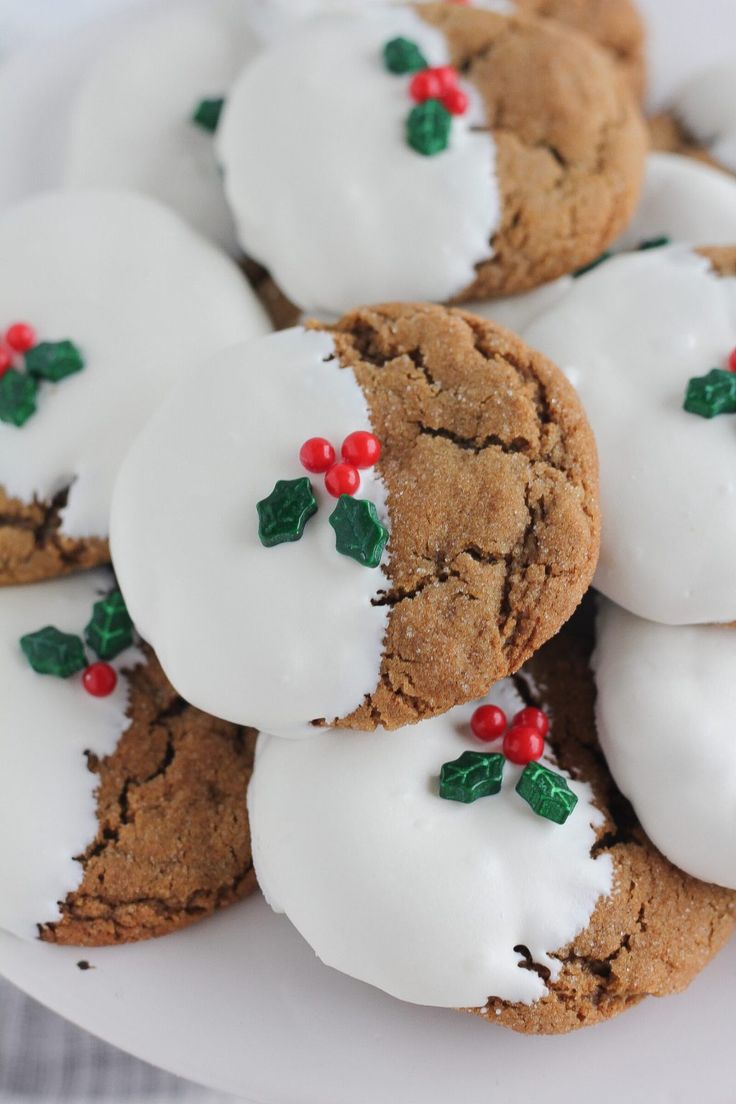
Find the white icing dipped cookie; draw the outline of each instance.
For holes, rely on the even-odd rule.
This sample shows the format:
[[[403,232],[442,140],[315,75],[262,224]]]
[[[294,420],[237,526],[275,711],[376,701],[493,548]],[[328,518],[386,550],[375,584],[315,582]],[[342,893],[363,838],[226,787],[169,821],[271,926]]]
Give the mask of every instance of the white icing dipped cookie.
[[[19,320],[32,325],[39,343],[71,340],[85,366],[57,382],[40,381],[33,400],[36,410],[16,404],[8,389],[9,373],[0,378],[2,409],[0,424],[0,482],[4,517],[0,531],[0,579],[11,584],[68,571],[78,554],[80,567],[90,562],[80,545],[95,538],[100,542],[94,551],[97,562],[104,560],[112,484],[127,446],[172,385],[212,350],[268,331],[266,317],[236,266],[160,205],[132,193],[72,191],[40,196],[0,216],[2,331]],[[18,356],[12,382],[19,387],[31,386]]]
[[[603,817],[592,803],[592,791],[585,782],[568,782],[579,802],[563,826],[536,815],[515,790],[523,768],[506,761],[501,791],[468,804],[438,796],[440,767],[469,751],[500,751],[500,745],[479,745],[470,734],[471,707],[464,705],[443,716],[396,733],[326,732],[302,743],[260,736],[248,799],[254,857],[259,884],[273,908],[287,915],[324,963],[412,1003],[450,1007],[483,1007],[491,994],[502,1001],[532,1003],[548,990],[538,971],[520,968],[526,954],[557,978],[562,965],[551,954],[569,943],[589,922],[598,899],[612,890],[611,856],[590,857]],[[509,719],[525,706],[510,679],[494,687],[489,700],[504,709]],[[559,772],[548,747],[544,764]]]
[[[527,21],[455,5],[431,4],[415,6],[376,6],[312,20],[258,56],[240,75],[228,99],[215,140],[243,250],[269,270],[281,291],[302,310],[337,314],[355,302],[490,297],[543,284],[592,260],[624,226],[634,207],[643,165],[644,143],[640,120],[607,59],[598,49],[548,21]],[[588,86],[586,109],[551,76],[550,57]],[[534,91],[513,79],[521,65],[539,72]],[[411,48],[401,56],[383,54],[398,39]],[[422,89],[422,65],[441,72]],[[492,66],[486,63],[490,43],[500,44]]]
[[[662,626],[636,617],[606,601],[599,611],[594,667],[598,691],[596,708],[599,739],[615,781],[634,806],[640,822],[652,841],[673,863],[697,878],[736,890],[736,685],[733,675],[736,664],[736,629],[718,626]]]
[[[736,578],[732,569],[736,538],[736,485],[729,474],[736,427],[728,413],[709,419],[683,409],[689,380],[706,376],[713,369],[727,370],[736,342],[736,278],[719,275],[707,259],[682,245],[617,256],[579,279],[564,300],[526,329],[525,338],[556,361],[577,389],[595,432],[600,459],[603,531],[601,556],[594,583],[607,597],[640,616],[672,625],[736,620]]]
[[[595,449],[574,391],[555,368],[508,333],[460,311],[429,305],[393,304],[355,310],[332,326],[297,327],[220,353],[175,389],[138,438],[122,466],[113,501],[111,543],[116,572],[136,623],[182,697],[209,713],[280,735],[302,735],[325,723],[361,729],[399,728],[473,699],[528,658],[571,615],[590,582],[597,558],[598,526]],[[351,456],[347,441],[357,432],[372,439],[375,459]],[[325,443],[318,464],[302,460],[302,446],[318,437]]]
[[[224,97],[237,74],[258,49],[261,40],[254,27],[248,0],[183,0],[166,9],[141,10],[134,23],[117,41],[101,52],[83,80],[71,112],[64,181],[71,186],[129,188],[148,195],[169,206],[196,229],[232,253],[237,251],[233,226],[223,194],[221,178],[214,154],[212,132],[194,122],[193,116],[200,101]]]
[[[51,624],[64,633],[81,635],[91,616],[93,604],[112,589],[112,576],[108,571],[100,570],[68,579],[0,591],[0,694],[3,704],[3,722],[0,732],[0,878],[4,890],[0,896],[0,927],[23,938],[36,938],[39,924],[59,919],[59,905],[81,882],[82,868],[75,860],[96,836],[95,775],[90,772],[85,752],[101,757],[111,754],[127,726],[128,682],[122,674],[112,695],[97,699],[85,692],[79,676],[57,678],[35,673],[19,646],[20,638]],[[118,672],[142,662],[142,655],[131,647],[113,661]]]

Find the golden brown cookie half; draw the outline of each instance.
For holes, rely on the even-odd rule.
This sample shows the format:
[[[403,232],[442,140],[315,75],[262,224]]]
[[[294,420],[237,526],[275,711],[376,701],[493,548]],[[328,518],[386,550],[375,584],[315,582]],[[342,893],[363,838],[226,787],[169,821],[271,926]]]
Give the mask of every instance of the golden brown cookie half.
[[[387,488],[391,523],[390,564],[382,603],[390,608],[379,684],[361,708],[338,724],[354,728],[399,727],[482,696],[493,682],[515,670],[570,617],[588,586],[597,562],[599,539],[596,449],[576,393],[556,367],[506,330],[461,311],[421,305],[389,305],[353,311],[331,329],[341,364],[352,370],[367,400],[374,430],[385,446],[380,469]]]
[[[448,41],[452,62],[477,89],[483,101],[487,123],[495,138],[502,205],[502,223],[493,238],[493,257],[477,266],[476,281],[456,297],[460,300],[488,298],[533,287],[579,268],[599,256],[624,228],[635,210],[643,171],[646,137],[638,110],[604,52],[583,35],[546,21],[500,16],[491,12],[444,4],[430,4],[418,9],[423,18],[440,29]]]
[[[736,893],[691,878],[668,862],[647,839],[630,806],[615,787],[597,742],[594,714],[595,686],[589,663],[593,645],[593,600],[588,600],[570,624],[526,666],[535,682],[534,689],[520,677],[517,684],[529,702],[551,711],[553,722],[549,738],[561,766],[593,787],[596,802],[607,818],[600,828],[594,854],[608,853],[614,865],[614,892],[600,900],[587,927],[570,944],[552,956],[563,964],[558,980],[548,982],[549,994],[532,1005],[508,1004],[491,997],[486,1008],[472,1011],[490,1021],[529,1034],[558,1034],[607,1020],[649,996],[664,996],[684,990],[733,933],[736,922]],[[522,968],[547,972],[528,957]]]
[[[222,722],[196,710],[177,696],[150,650],[145,650],[145,663],[130,672],[130,724],[112,755],[102,759],[88,755],[88,767],[97,777],[97,837],[78,859],[84,872],[80,886],[61,903],[61,920],[39,925],[41,938],[47,942],[77,946],[99,946],[133,942],[169,933],[189,925],[246,896],[255,888],[245,796],[252,769],[256,734],[251,730]]]

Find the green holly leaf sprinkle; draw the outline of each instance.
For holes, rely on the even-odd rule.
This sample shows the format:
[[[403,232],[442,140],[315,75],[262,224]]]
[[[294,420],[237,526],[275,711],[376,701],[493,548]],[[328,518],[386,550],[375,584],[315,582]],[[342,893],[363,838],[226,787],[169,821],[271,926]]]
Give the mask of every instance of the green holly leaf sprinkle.
[[[82,640],[78,635],[63,633],[54,627],[48,626],[38,631],[24,636],[20,640],[21,648],[34,671],[40,674],[63,678],[67,678],[87,667],[87,661]]]
[[[613,257],[613,253],[610,251],[605,251],[592,261],[576,270],[573,274],[573,278],[578,278],[592,271]]]
[[[466,751],[456,760],[445,764],[441,767],[439,793],[442,798],[469,804],[480,798],[497,794],[501,788],[505,763],[505,757],[499,753],[488,754],[480,752]]]
[[[516,786],[516,791],[530,806],[537,815],[560,825],[564,824],[577,805],[578,799],[562,776],[537,762],[527,765]]]
[[[317,504],[310,481],[306,476],[298,479],[277,481],[273,492],[266,498],[256,504],[259,517],[259,537],[264,547],[271,547],[283,543],[301,540],[306,523],[317,511]]]
[[[81,353],[75,344],[67,339],[59,342],[44,342],[37,345],[27,352],[25,356],[25,363],[26,371],[33,377],[51,382],[57,382],[69,376],[78,372],[84,368],[84,360]]]
[[[428,62],[417,43],[404,37],[397,37],[388,42],[384,47],[383,54],[384,64],[389,71],[397,75],[404,75],[420,71],[428,68]]]
[[[197,105],[192,115],[192,122],[208,132],[214,134],[218,127],[225,103],[225,99],[221,97],[214,98],[202,99]]]
[[[94,604],[92,617],[85,629],[85,640],[102,660],[112,660],[133,643],[133,623],[120,590],[115,590]]]
[[[347,495],[341,495],[329,521],[336,534],[336,548],[339,553],[352,558],[365,567],[374,568],[379,566],[389,535],[388,531],[380,521],[374,504],[367,500],[359,500]]]
[[[687,412],[711,419],[719,414],[736,412],[736,373],[720,369],[712,369],[706,376],[693,378],[688,382],[684,404],[684,408]]]
[[[639,251],[646,251],[661,248],[671,244],[671,238],[665,235],[651,238],[640,241],[638,248]]]
[[[9,369],[0,378],[0,421],[22,427],[36,411],[37,383],[32,377],[13,369]]]
[[[452,118],[450,113],[438,99],[430,99],[415,106],[410,113],[407,120],[406,129],[408,144],[416,151],[425,156],[433,156],[442,152],[448,148],[450,137]]]

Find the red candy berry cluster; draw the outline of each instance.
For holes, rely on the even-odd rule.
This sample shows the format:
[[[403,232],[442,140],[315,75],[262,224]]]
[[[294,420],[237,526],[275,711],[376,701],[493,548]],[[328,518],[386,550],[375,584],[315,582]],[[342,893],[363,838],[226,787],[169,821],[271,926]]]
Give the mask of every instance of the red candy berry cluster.
[[[0,342],[0,377],[13,367],[15,356],[24,354],[34,347],[36,343],[36,332],[28,323],[16,322],[8,328]]]
[[[357,431],[345,437],[341,449],[341,460],[337,461],[335,449],[328,439],[319,437],[309,438],[301,447],[299,456],[302,466],[308,471],[315,474],[325,474],[325,486],[329,494],[338,499],[342,495],[354,496],[360,488],[360,476],[359,469],[367,469],[374,466],[379,460],[381,455],[381,443],[375,435],[366,431]]]
[[[451,115],[459,116],[464,114],[468,107],[468,97],[458,85],[458,71],[452,66],[447,65],[438,67],[427,68],[416,73],[410,82],[409,89],[411,98],[417,103],[423,103],[429,100],[438,100]]]
[[[503,753],[508,760],[518,765],[525,765],[540,759],[544,751],[545,738],[549,730],[549,721],[544,711],[531,707],[523,709],[514,716],[510,726],[503,710],[494,705],[484,705],[475,710],[470,723],[472,732],[476,739],[484,743],[490,743],[503,737]]]

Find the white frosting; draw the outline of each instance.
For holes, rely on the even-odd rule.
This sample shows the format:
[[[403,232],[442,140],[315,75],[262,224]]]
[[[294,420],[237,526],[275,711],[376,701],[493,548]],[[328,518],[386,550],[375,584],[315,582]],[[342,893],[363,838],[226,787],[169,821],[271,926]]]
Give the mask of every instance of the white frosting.
[[[689,379],[726,364],[736,344],[736,279],[716,277],[705,259],[680,246],[618,256],[576,281],[565,300],[526,329],[525,339],[556,361],[577,388],[595,433],[600,457],[603,528],[601,560],[593,583],[608,597],[640,616],[673,625],[736,620],[736,575],[732,558],[736,542],[736,479],[733,474],[736,422],[727,414],[708,420],[682,409]]]
[[[688,81],[674,100],[673,109],[689,133],[708,149],[713,158],[736,173],[736,58],[731,57],[698,73]]]
[[[307,524],[302,540],[266,549],[259,541],[256,503],[270,494],[277,480],[306,476],[297,456],[303,442],[314,435],[327,437],[338,451],[349,432],[371,428],[366,401],[351,371],[340,367],[330,335],[297,328],[228,350],[211,360],[200,374],[182,382],[143,432],[124,463],[114,498],[112,522],[113,560],[132,615],[144,638],[152,644],[171,682],[190,703],[218,716],[280,734],[295,735],[309,731],[309,721],[346,715],[377,687],[387,611],[370,603],[386,583],[381,569],[369,569],[335,551],[335,534],[328,520],[337,501],[326,493],[322,476],[310,477],[320,510]],[[385,490],[375,470],[364,471],[360,496],[374,502],[385,521]]]
[[[476,301],[460,304],[461,308],[489,321],[497,323],[517,333],[521,333],[541,315],[563,301],[567,294],[574,285],[574,277],[564,276],[556,280],[524,293],[488,301]]]
[[[248,799],[254,858],[260,884],[273,908],[285,913],[325,963],[409,1002],[450,1007],[480,1007],[492,996],[529,1003],[543,996],[547,988],[537,973],[520,967],[522,945],[557,978],[561,964],[550,955],[567,944],[587,925],[599,897],[612,891],[612,862],[607,854],[593,860],[590,853],[601,817],[586,783],[569,782],[580,801],[564,827],[539,818],[514,789],[523,768],[506,762],[502,792],[467,806],[438,797],[438,777],[442,764],[481,746],[469,735],[470,705],[434,719],[391,733],[324,732],[301,744],[261,736]],[[488,698],[512,715],[523,705],[510,680],[498,684]],[[545,761],[558,770],[548,754]]]
[[[173,208],[194,227],[227,249],[236,250],[234,230],[223,192],[221,177],[215,158],[212,134],[191,122],[192,111],[202,98],[224,96],[241,68],[257,50],[259,42],[250,24],[248,4],[241,0],[187,0],[168,10],[141,13],[132,28],[98,57],[86,76],[72,111],[65,177],[68,184],[79,186],[131,188],[149,195]]]
[[[643,193],[633,221],[616,244],[617,249],[635,248],[644,240],[666,235],[673,240],[698,245],[733,245],[736,241],[736,182],[722,172],[676,154],[652,153],[647,158]]]
[[[126,728],[127,680],[120,675],[116,690],[108,698],[93,698],[82,688],[81,675],[63,679],[36,674],[19,648],[20,637],[51,624],[62,631],[81,635],[91,616],[93,603],[110,590],[114,582],[109,571],[97,571],[30,587],[0,589],[0,695],[3,721],[0,727],[0,893],[0,927],[29,940],[37,936],[37,925],[59,919],[58,903],[79,886],[83,871],[74,858],[83,853],[97,833],[95,801],[96,777],[87,769],[86,750],[101,758],[112,753]],[[135,664],[142,657],[131,648],[113,661],[118,672]]]
[[[72,537],[107,536],[111,489],[120,462],[131,440],[172,384],[215,348],[267,332],[266,317],[236,267],[164,208],[132,193],[82,192],[48,193],[0,216],[0,275],[1,329],[19,319],[33,324],[40,340],[71,339],[81,350],[87,364],[81,372],[56,384],[41,384],[37,412],[22,428],[0,422],[0,485],[20,500],[48,499],[71,482],[68,504],[62,514],[62,532]]]
[[[417,42],[432,65],[448,64],[449,54],[444,36],[408,8],[376,8],[314,20],[261,55],[245,69],[231,91],[216,139],[226,176],[226,188],[244,250],[266,265],[283,291],[304,310],[340,312],[362,302],[410,299],[445,300],[473,281],[477,264],[491,255],[490,241],[500,216],[500,200],[495,173],[495,146],[489,133],[471,129],[482,120],[479,99],[467,85],[474,107],[464,116],[453,119],[450,148],[434,157],[421,156],[406,144],[405,123],[413,104],[408,92],[409,78],[393,75],[384,68],[382,53],[385,43],[400,34]]]
[[[645,830],[655,845],[675,864],[697,878],[736,890],[736,679],[736,631],[731,627],[705,626],[672,628],[640,619],[606,602],[599,612],[597,649],[594,661],[598,689],[597,720],[599,738],[613,776],[623,793],[630,799]]]

